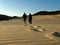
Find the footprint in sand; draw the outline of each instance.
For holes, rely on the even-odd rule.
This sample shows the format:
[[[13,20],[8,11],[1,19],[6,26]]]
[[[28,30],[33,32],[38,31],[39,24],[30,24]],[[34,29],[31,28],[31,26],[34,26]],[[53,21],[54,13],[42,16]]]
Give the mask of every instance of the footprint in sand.
[[[45,37],[51,40],[53,40],[59,42],[60,40],[60,33],[56,32],[53,32],[45,34]]]
[[[39,32],[44,32],[45,30],[40,26],[30,26],[30,28],[32,31]]]

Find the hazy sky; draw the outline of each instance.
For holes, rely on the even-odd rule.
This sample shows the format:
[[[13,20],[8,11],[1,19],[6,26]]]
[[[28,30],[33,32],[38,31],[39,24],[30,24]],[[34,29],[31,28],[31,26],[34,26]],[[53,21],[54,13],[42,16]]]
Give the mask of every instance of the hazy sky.
[[[22,16],[25,11],[26,13],[27,14],[32,13],[32,14],[39,11],[43,11],[48,10],[48,11],[55,10],[60,10],[60,0],[0,0],[0,14],[6,14],[10,16]]]

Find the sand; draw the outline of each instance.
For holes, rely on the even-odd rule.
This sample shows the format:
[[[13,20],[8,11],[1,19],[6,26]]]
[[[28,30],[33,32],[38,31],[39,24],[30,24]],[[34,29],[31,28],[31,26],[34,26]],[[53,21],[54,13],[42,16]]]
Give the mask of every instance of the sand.
[[[35,16],[34,18],[33,16],[33,22],[32,26],[34,27],[41,26],[41,28],[42,28],[46,31],[41,32],[33,30],[31,30],[31,26],[28,22],[26,25],[24,24],[22,19],[15,19],[8,21],[0,21],[0,45],[60,45],[60,37],[53,36],[51,33],[52,32],[60,32],[60,18],[56,18],[59,16],[55,17],[57,16],[40,16],[40,19],[39,16]],[[47,18],[48,17],[50,18]]]

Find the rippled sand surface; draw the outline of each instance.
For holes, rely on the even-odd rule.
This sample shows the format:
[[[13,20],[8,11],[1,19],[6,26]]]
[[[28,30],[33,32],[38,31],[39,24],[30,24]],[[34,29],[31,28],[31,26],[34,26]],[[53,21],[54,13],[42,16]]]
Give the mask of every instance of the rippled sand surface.
[[[33,26],[38,26],[38,25],[40,26],[45,30],[44,32],[31,31],[31,29],[30,29],[30,25],[28,24],[27,25],[24,25],[24,23],[23,24],[21,20],[10,20],[10,21],[2,21],[0,22],[0,45],[60,45],[60,37],[56,37],[56,36],[51,35],[51,32],[56,32],[57,31],[57,32],[60,32],[60,22],[58,21],[55,22],[55,21],[50,21],[50,22],[49,21],[39,21],[39,22],[38,21],[36,23],[32,22],[34,23]],[[44,23],[45,22],[45,23]],[[51,22],[51,23],[50,23]]]

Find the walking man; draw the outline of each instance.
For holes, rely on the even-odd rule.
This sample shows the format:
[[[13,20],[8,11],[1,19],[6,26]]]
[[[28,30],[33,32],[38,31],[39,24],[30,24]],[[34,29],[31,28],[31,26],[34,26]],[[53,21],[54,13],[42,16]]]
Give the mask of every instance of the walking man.
[[[25,25],[27,21],[27,16],[25,12],[24,11],[23,17]]]
[[[32,24],[32,16],[30,12],[29,16],[29,20],[28,18],[30,24]]]

